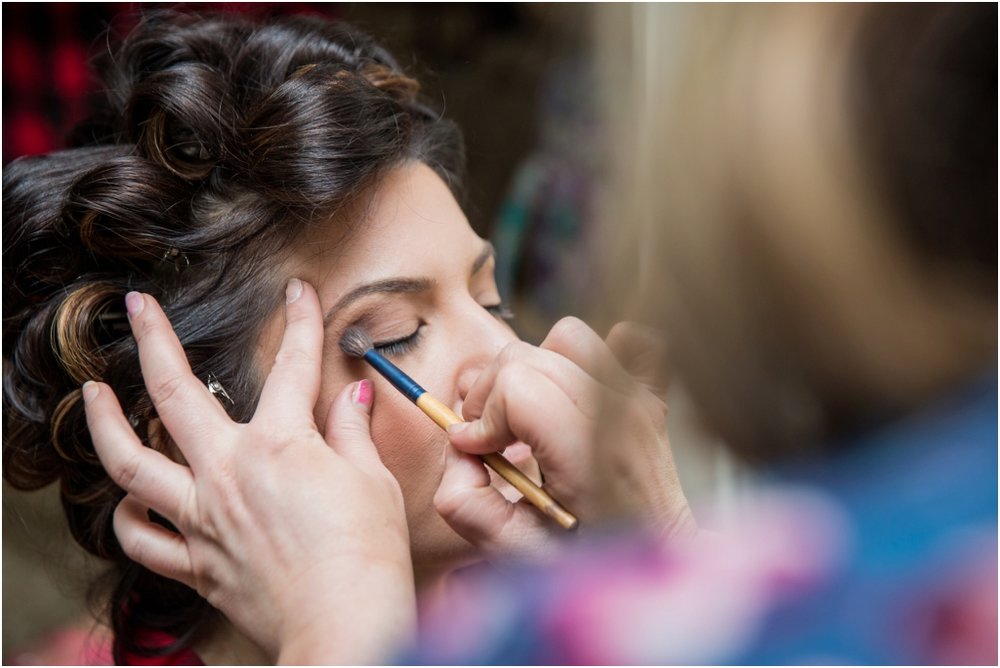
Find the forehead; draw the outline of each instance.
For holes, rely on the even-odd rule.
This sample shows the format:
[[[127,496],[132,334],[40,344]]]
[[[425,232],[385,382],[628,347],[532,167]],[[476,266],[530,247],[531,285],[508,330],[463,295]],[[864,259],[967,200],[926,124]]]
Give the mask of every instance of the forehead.
[[[292,270],[320,287],[323,302],[336,296],[328,293],[347,291],[353,282],[403,276],[434,276],[451,265],[459,265],[465,272],[471,257],[479,252],[483,243],[475,234],[448,187],[434,171],[422,163],[412,162],[395,169],[386,175],[374,194],[349,214],[323,223],[310,230],[294,255]]]

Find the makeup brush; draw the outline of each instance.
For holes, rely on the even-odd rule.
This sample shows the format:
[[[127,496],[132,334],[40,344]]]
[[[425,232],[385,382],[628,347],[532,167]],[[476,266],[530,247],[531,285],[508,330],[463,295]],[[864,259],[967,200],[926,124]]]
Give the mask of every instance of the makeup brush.
[[[450,425],[465,422],[462,418],[440,401],[432,396],[411,378],[376,350],[368,333],[360,327],[349,327],[340,340],[340,347],[347,355],[364,359],[406,397],[414,403],[429,417],[443,429],[447,430]],[[578,523],[576,518],[498,452],[479,456],[492,469],[520,492],[533,505],[568,530],[575,529]]]

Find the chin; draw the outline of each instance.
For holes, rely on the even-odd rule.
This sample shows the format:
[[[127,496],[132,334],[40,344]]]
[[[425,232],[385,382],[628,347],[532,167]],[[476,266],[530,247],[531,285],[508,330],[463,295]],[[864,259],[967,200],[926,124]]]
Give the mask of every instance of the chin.
[[[422,518],[418,525],[413,519],[410,524],[411,555],[418,587],[449,572],[482,560],[482,555],[473,545],[460,536],[435,512],[433,517]]]

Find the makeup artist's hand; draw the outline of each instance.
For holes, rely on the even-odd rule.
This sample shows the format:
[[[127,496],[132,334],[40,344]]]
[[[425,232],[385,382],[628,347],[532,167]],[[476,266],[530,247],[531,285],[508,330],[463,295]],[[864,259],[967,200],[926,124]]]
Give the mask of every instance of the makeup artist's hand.
[[[604,341],[579,319],[567,318],[556,324],[539,348],[520,342],[507,346],[476,380],[464,401],[463,412],[469,423],[450,432],[452,449],[435,501],[438,511],[457,532],[489,553],[544,554],[561,530],[525,502],[511,504],[489,484],[489,476],[473,454],[494,452],[521,441],[531,447],[545,476],[545,489],[580,518],[581,527],[616,520],[642,523],[666,534],[692,534],[697,530],[678,479],[666,433],[666,381],[660,377],[664,347],[661,339],[637,324],[619,323]]]
[[[84,389],[88,424],[100,459],[115,482],[128,493],[115,512],[114,527],[125,554],[153,571],[192,586],[262,648],[284,663],[308,663],[317,655],[326,663],[380,663],[392,656],[393,648],[408,641],[415,622],[415,595],[403,501],[398,483],[383,465],[368,434],[373,387],[368,380],[350,385],[335,399],[322,435],[312,418],[320,384],[322,317],[317,295],[310,285],[294,280],[288,284],[285,333],[253,419],[247,425],[233,422],[204,384],[191,373],[185,354],[161,308],[151,296],[131,292],[126,302],[146,384],[160,419],[189,466],[181,465],[139,442],[109,385],[88,382]],[[149,521],[146,510],[153,509],[177,527],[179,535]]]

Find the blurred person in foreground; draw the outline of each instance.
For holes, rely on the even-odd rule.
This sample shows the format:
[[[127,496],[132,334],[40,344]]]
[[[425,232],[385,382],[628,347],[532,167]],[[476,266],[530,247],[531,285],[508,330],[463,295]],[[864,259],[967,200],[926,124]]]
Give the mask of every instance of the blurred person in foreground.
[[[641,289],[624,275],[625,294],[638,296],[643,314],[665,329],[673,371],[695,397],[707,424],[762,474],[754,506],[737,528],[715,535],[681,536],[609,526],[562,548],[557,558],[471,578],[459,595],[426,600],[419,637],[400,660],[417,663],[934,663],[995,664],[997,660],[996,91],[995,6],[782,6],[698,9],[690,19],[677,71],[652,73],[646,100],[657,113],[639,131],[649,154],[640,177],[633,240],[643,244]],[[565,424],[553,401],[516,402],[519,373],[530,384],[531,362],[498,360],[465,401],[466,418],[480,418],[450,439],[460,452],[483,452],[513,438],[534,446],[542,469],[571,449],[593,465],[595,503],[625,507],[632,490],[619,479],[627,410],[605,410],[592,444],[545,439],[547,425]],[[441,487],[457,499],[482,487],[465,458],[452,456]],[[282,520],[302,530],[324,531],[323,518],[313,508]],[[329,589],[313,594],[317,626],[336,597]],[[487,537],[503,528],[465,516],[463,529]],[[316,643],[294,654],[322,663],[326,649]],[[651,28],[677,16],[653,10]],[[517,551],[517,538],[506,537],[505,546]]]
[[[656,111],[637,134],[648,151],[637,189],[634,239],[641,284],[640,310],[665,331],[673,373],[693,396],[708,426],[759,472],[759,486],[737,527],[691,542],[620,542],[613,536],[527,578],[481,583],[478,595],[442,606],[413,658],[419,662],[589,664],[728,663],[997,663],[997,262],[996,7],[960,6],[792,6],[695,9],[682,39],[678,72],[653,67],[647,104]],[[620,429],[609,414],[597,441],[598,462],[612,463]],[[655,26],[681,14],[669,8],[649,12]],[[625,275],[615,294],[633,293],[634,275]],[[597,464],[595,476],[615,469]]]

